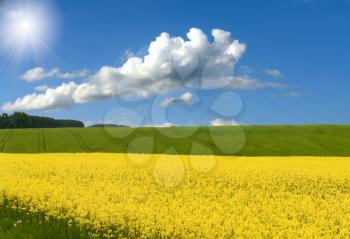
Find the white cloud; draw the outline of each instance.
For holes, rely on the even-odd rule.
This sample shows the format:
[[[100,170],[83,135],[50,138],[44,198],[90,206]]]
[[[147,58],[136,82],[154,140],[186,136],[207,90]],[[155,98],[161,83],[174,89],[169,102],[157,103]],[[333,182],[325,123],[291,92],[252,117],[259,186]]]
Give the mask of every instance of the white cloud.
[[[27,111],[34,110],[48,110],[60,108],[69,106],[74,103],[73,96],[74,93],[77,89],[78,85],[73,82],[68,83],[64,83],[60,86],[56,88],[52,89],[47,89],[44,93],[40,94],[34,93],[23,97],[18,99],[12,103],[7,103],[3,105],[3,111],[10,111],[23,110]]]
[[[34,90],[42,92],[47,90],[50,88],[46,85],[40,85],[34,88],[36,89]]]
[[[244,89],[252,89],[268,87],[283,87],[275,83],[264,83],[245,76],[233,77],[234,68],[236,63],[246,50],[246,46],[238,41],[232,38],[230,32],[217,29],[212,30],[213,42],[209,42],[208,38],[200,29],[192,28],[187,34],[188,40],[178,37],[173,37],[164,32],[149,44],[147,56],[141,57],[131,56],[121,67],[104,66],[94,75],[87,78],[85,82],[78,84],[71,82],[49,90],[42,94],[34,94],[22,97],[13,102],[6,103],[2,108],[7,111],[22,110],[45,110],[66,107],[72,104],[89,102],[97,100],[115,97],[145,97],[168,92],[181,87],[204,88],[218,88],[222,87]],[[66,79],[72,79],[57,70],[46,72],[41,68],[31,71],[34,75],[26,73],[24,79],[31,81],[46,78],[47,74],[59,76]]]
[[[246,75],[247,74],[251,74],[255,72],[255,69],[253,67],[249,66],[241,66],[238,68],[238,72],[239,72]]]
[[[56,77],[60,78],[58,79],[69,80],[70,80],[78,78],[85,78],[89,76],[90,74],[90,73],[87,69],[83,69],[81,70],[70,72],[62,73]]]
[[[233,120],[226,120],[218,118],[213,120],[209,123],[213,126],[237,126],[240,124],[238,123],[232,119]]]
[[[177,125],[167,122],[166,123],[160,124],[156,124],[152,123],[143,125],[142,127],[162,128],[171,127],[175,126]]]
[[[77,71],[63,73],[57,68],[47,71],[42,67],[38,67],[31,69],[26,72],[22,75],[21,79],[27,81],[27,82],[31,82],[43,80],[49,78],[57,78],[65,80],[70,80],[78,78],[84,78],[88,76],[89,75],[89,71],[85,69]]]
[[[285,88],[288,86],[285,84],[283,84],[275,82],[263,82],[250,77],[251,76],[227,76],[229,77],[222,78],[222,80],[221,85],[217,84],[217,86],[218,86],[235,89],[254,89],[273,88]],[[209,87],[210,89],[210,84]]]
[[[106,123],[101,120],[93,121],[90,120],[82,122],[84,123],[85,127],[89,127],[97,124],[104,124]]]
[[[39,81],[44,79],[54,77],[58,74],[60,74],[59,70],[57,68],[50,71],[46,71],[41,67],[37,67],[27,71],[24,75],[22,75],[21,79],[30,82]]]
[[[297,92],[290,92],[290,94],[289,92],[287,96],[294,97],[299,97],[303,96],[303,93]]]
[[[181,97],[175,98],[171,97],[163,99],[160,104],[163,107],[167,107],[171,105],[178,104],[190,104],[192,102],[192,98],[193,98],[192,94],[188,92],[185,93],[180,96]]]
[[[283,75],[282,74],[279,70],[275,69],[266,69],[266,71],[265,69],[266,73],[274,78],[281,78]]]

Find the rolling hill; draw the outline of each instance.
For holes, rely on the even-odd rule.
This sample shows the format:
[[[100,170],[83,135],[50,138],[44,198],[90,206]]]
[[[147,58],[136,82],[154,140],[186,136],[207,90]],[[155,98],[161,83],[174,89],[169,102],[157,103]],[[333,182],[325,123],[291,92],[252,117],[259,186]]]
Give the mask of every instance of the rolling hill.
[[[7,153],[46,153],[69,152],[110,152],[121,153],[125,152],[140,153],[195,154],[233,155],[256,156],[306,156],[311,155],[318,156],[350,156],[350,125],[309,125],[307,126],[258,126],[228,127],[197,127],[145,128],[68,128],[46,129],[8,129],[0,130],[0,152]]]

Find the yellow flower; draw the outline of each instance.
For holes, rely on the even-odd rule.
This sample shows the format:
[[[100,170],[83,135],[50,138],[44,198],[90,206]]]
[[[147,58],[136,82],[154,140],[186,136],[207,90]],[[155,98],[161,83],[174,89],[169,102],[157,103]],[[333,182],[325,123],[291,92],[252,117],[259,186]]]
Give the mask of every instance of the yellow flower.
[[[231,157],[201,156],[98,154],[56,154],[22,155],[0,154],[0,189],[2,197],[1,204],[6,199],[10,200],[10,207],[16,210],[46,213],[45,221],[50,218],[67,219],[69,225],[75,224],[91,229],[90,238],[98,238],[101,234],[106,238],[122,238],[127,237],[148,238],[170,237],[195,238],[350,238],[350,162],[349,158],[325,157]],[[143,167],[134,167],[127,158],[131,157],[142,162],[152,160]],[[160,186],[176,186],[172,191]],[[157,160],[160,164],[154,165]]]

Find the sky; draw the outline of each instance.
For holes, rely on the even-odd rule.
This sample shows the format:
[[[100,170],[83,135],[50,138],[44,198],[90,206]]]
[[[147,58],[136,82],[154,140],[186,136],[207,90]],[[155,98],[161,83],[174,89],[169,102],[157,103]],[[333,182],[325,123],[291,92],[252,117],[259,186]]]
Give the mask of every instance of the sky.
[[[350,43],[350,0],[272,0],[260,1],[246,0],[224,1],[116,1],[20,0],[0,1],[0,112],[24,111],[30,114],[81,120],[87,124],[102,123],[113,123],[134,126],[270,124],[348,124],[350,119],[350,67],[349,63]]]

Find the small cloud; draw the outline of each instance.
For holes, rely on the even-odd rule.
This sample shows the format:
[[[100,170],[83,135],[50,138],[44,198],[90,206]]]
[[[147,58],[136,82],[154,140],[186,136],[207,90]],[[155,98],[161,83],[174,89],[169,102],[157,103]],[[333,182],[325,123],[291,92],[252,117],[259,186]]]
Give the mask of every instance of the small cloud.
[[[180,97],[176,98],[170,97],[165,99],[161,101],[160,106],[165,107],[167,107],[171,105],[180,104],[190,104],[192,101],[193,97],[191,93],[187,92],[183,94]]]
[[[288,87],[288,85],[279,83],[277,82],[265,82],[258,80],[246,75],[242,75],[244,76],[231,76],[225,77],[225,84],[221,86],[224,87],[234,89],[248,90],[251,89],[260,89],[269,88],[280,89]],[[217,82],[211,82],[212,84],[216,84],[217,86]],[[215,85],[207,85],[214,88]]]
[[[26,81],[29,82],[39,81],[44,79],[54,77],[59,74],[60,74],[59,69],[56,68],[49,71],[45,71],[44,68],[40,67],[36,67],[36,68],[31,69],[26,72],[22,75],[21,79]]]
[[[81,70],[77,71],[63,73],[57,68],[47,71],[42,67],[37,67],[32,69],[31,69],[26,72],[22,75],[21,79],[27,81],[27,82],[31,82],[43,80],[49,78],[56,78],[66,80],[70,80],[78,78],[83,78],[88,76],[90,72],[86,69]]]
[[[266,82],[262,85],[266,88],[268,87],[268,88],[283,89],[288,87],[288,85],[287,84],[283,84],[274,82]]]
[[[303,93],[297,92],[291,92],[287,94],[287,96],[294,97],[300,97],[304,95]]]
[[[169,123],[165,123],[160,126],[157,127],[171,127],[176,126],[174,124],[167,122]]]
[[[89,76],[90,74],[90,72],[86,69],[81,69],[83,70],[73,71],[74,72],[60,73],[57,77],[57,78],[65,80],[70,80],[80,78],[85,78]]]
[[[48,89],[50,88],[46,85],[41,85],[34,88],[36,89],[34,90],[42,92],[47,90]]]
[[[230,120],[226,120],[218,118],[216,119],[215,119],[210,122],[211,126],[238,126],[239,124],[239,123],[232,119]]]
[[[85,126],[86,127],[87,127],[91,126],[95,124],[93,121],[85,121],[83,122]]]
[[[304,96],[304,94],[300,92],[287,92],[289,93],[284,93],[272,95],[272,96],[277,97],[300,97]]]
[[[274,78],[281,78],[283,76],[281,72],[279,70],[275,69],[266,69],[265,71],[266,73]]]
[[[101,120],[95,121],[87,120],[89,121],[85,121],[83,122],[86,127],[92,126],[98,124],[103,124],[105,123]]]
[[[238,71],[240,74],[247,75],[253,74],[255,71],[255,69],[253,67],[249,66],[240,66],[238,69]]]
[[[145,124],[144,127],[160,128],[173,127],[177,125],[171,123],[167,122],[168,123],[158,124],[151,123],[149,124]]]

